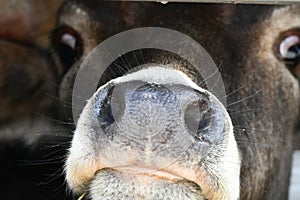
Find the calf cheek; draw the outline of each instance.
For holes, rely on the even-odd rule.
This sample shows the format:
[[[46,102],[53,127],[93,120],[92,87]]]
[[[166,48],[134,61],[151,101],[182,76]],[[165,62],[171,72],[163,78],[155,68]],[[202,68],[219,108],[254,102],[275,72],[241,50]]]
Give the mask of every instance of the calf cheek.
[[[285,67],[273,60],[266,60],[250,57],[244,66],[237,67],[238,74],[248,74],[245,76],[234,76],[234,83],[228,86],[232,92],[234,88],[238,91],[235,94],[228,97],[228,109],[233,121],[235,135],[242,154],[241,185],[241,199],[270,199],[274,198],[287,199],[287,188],[289,184],[289,172],[291,160],[292,144],[292,136],[298,116],[299,99],[299,92],[298,83]]]
[[[51,60],[42,52],[33,48],[19,45],[5,41],[0,40],[1,49],[0,50],[0,97],[1,95],[0,104],[0,122],[3,122],[9,119],[18,117],[44,109],[52,104],[53,98],[49,97],[52,95],[55,96],[55,68],[54,68]]]

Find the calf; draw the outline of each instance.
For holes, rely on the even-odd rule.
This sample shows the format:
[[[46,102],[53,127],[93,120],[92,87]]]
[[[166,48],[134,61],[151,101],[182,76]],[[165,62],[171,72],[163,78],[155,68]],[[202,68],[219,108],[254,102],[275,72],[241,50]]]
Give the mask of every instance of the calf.
[[[66,178],[69,188],[76,194],[92,200],[107,199],[287,199],[294,134],[298,123],[299,95],[299,23],[299,5],[276,6],[184,3],[127,2],[89,1],[70,0],[63,3],[58,13],[57,24],[51,35],[51,47],[22,41],[29,35],[19,34],[12,29],[1,28],[0,33],[2,47],[0,65],[0,108],[1,154],[2,172],[1,176],[4,181],[2,197],[9,199],[52,199],[68,199],[60,176],[56,181],[56,172],[62,173],[62,155],[71,137],[70,133],[75,129],[65,166]],[[48,185],[44,175],[50,173],[53,179]]]
[[[290,172],[293,135],[297,123],[299,103],[299,85],[296,78],[299,70],[298,60],[299,52],[299,6],[261,6],[172,3],[167,4],[139,2],[68,1],[60,9],[57,28],[53,36],[54,47],[58,53],[56,60],[59,65],[64,66],[67,72],[61,86],[60,97],[65,101],[72,101],[76,108],[72,110],[75,122],[81,110],[80,103],[85,105],[78,121],[66,164],[66,178],[69,186],[76,194],[87,193],[89,199],[282,199],[287,199]],[[73,116],[71,110],[66,110],[67,117]],[[65,92],[73,89],[73,98]],[[90,99],[84,104],[82,99]]]

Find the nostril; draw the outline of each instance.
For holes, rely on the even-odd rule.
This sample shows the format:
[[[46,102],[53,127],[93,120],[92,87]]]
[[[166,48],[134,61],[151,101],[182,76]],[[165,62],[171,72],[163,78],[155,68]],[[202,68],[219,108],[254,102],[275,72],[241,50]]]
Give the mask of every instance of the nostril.
[[[99,94],[97,100],[96,98],[95,106],[96,114],[98,118],[99,123],[101,127],[101,128],[105,128],[111,125],[115,121],[112,113],[111,104],[111,96],[113,88],[114,87],[107,87],[103,88],[103,89]]]
[[[105,85],[98,94],[94,103],[95,107],[95,111],[100,127],[104,130],[120,119],[123,115],[125,108],[126,107],[124,98],[125,92],[124,93],[125,88],[121,86],[115,85],[114,85],[110,83],[110,84]]]
[[[205,131],[209,126],[211,117],[210,110],[210,106],[208,100],[204,99],[199,99],[197,100],[192,102],[187,105],[184,111],[184,118],[185,124],[191,134],[192,134],[198,138],[201,138],[201,132]]]
[[[113,124],[115,120],[112,109],[112,105],[111,101],[112,97],[112,94],[114,87],[110,85],[109,85],[105,87],[104,87],[96,99],[95,104],[95,109],[98,121],[100,126],[104,129]]]

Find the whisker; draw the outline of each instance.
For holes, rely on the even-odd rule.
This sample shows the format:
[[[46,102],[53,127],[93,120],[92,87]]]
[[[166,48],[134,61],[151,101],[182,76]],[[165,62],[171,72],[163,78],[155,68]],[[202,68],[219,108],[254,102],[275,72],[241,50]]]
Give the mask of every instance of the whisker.
[[[60,152],[66,152],[66,149],[57,149],[53,151],[42,156],[41,158],[46,159],[46,158],[54,155]],[[56,146],[52,146],[51,148],[58,147]]]
[[[247,83],[238,88],[232,91],[231,92],[226,94],[226,97],[230,97],[232,95],[236,93],[242,89],[249,84]]]
[[[212,77],[216,75],[214,74],[217,74],[219,71],[218,67],[214,72],[205,78],[204,81],[205,83],[209,81],[208,80]]]
[[[134,51],[133,53],[134,57],[138,65],[141,65]]]
[[[121,65],[115,62],[112,64],[117,67],[114,69],[115,71],[115,69],[118,70],[121,75],[125,74],[127,71],[126,72],[126,67],[125,66],[121,66]],[[115,76],[119,75],[117,73],[116,72]]]
[[[214,84],[210,89],[213,90],[220,80],[222,80],[222,78],[220,74],[219,74],[217,78],[217,79]]]
[[[39,116],[40,117],[41,117],[50,121],[56,122],[60,124],[69,125],[74,125],[74,122],[69,122],[63,121],[48,117],[38,112],[35,112],[35,114]]]
[[[235,112],[229,111],[228,111],[231,115],[235,115],[249,113],[253,112],[253,113],[258,111],[262,111],[266,109],[265,108],[262,108],[258,109],[252,109],[238,110],[237,108]]]
[[[46,198],[46,200],[50,200],[53,199],[57,200],[59,195],[60,197],[61,195],[64,191],[66,187],[66,184],[61,184],[63,185],[59,185],[59,186],[54,188],[54,193]]]
[[[75,95],[73,93],[73,89],[71,88],[62,88],[61,85],[52,80],[46,79],[44,78],[43,80],[55,87],[60,89],[64,89],[64,92],[68,94],[72,95],[72,97],[74,97],[82,101],[84,104],[85,106],[86,100],[83,99],[86,97]]]
[[[44,180],[37,184],[41,186],[42,185],[48,185],[58,179],[64,177],[64,174],[62,169],[59,169],[57,170],[51,174],[44,174],[48,176],[44,179]]]
[[[123,65],[124,66],[128,68],[130,66],[126,66],[129,64],[127,63],[126,62],[122,55],[119,55],[120,60],[122,61]]]
[[[227,107],[230,107],[237,104],[252,98],[261,93],[262,92],[262,88],[261,90],[259,90],[253,93],[253,94],[239,100],[234,102],[227,105]]]
[[[138,50],[138,51],[142,60],[142,63],[146,63],[145,62],[144,56],[141,49]]]
[[[85,105],[86,104],[81,105],[79,104],[75,104],[71,102],[64,100],[60,99],[60,98],[49,93],[46,93],[45,95],[58,101],[64,104],[61,104],[66,107],[74,108],[73,107],[80,109],[78,108],[82,109]]]

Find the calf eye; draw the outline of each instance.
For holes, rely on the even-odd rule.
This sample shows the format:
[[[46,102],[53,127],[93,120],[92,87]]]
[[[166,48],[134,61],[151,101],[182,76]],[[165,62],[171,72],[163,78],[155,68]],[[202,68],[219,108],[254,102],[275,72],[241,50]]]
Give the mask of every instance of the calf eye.
[[[75,30],[70,27],[66,26],[61,26],[56,29],[53,33],[52,38],[52,44],[56,53],[57,53],[61,62],[64,66],[63,72],[64,71],[65,72],[68,68],[72,66],[74,63],[82,54],[83,49],[82,48],[82,40],[80,36]]]
[[[299,77],[300,73],[300,34],[299,30],[298,33],[295,31],[288,31],[280,40],[278,47],[278,50],[280,59],[284,61],[286,65],[293,74]]]

